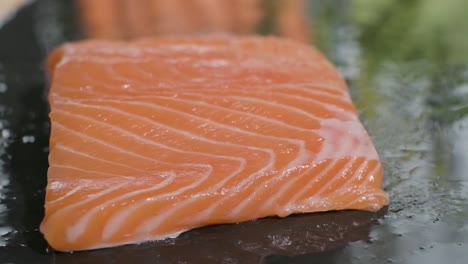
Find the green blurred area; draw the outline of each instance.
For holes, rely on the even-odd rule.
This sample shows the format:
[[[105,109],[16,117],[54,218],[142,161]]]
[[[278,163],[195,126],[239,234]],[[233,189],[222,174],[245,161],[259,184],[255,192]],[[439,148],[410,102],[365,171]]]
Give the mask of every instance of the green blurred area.
[[[360,28],[362,40],[369,55],[374,61],[391,60],[411,60],[424,58],[439,63],[446,63],[453,64],[468,63],[468,1],[463,0],[359,0],[353,0],[351,6],[352,21]]]
[[[355,31],[357,44],[360,51],[355,67],[360,67],[360,73],[347,79],[354,88],[355,102],[366,116],[377,119],[382,116],[383,108],[398,114],[406,109],[406,114],[411,115],[418,111],[426,117],[419,116],[417,120],[427,119],[439,125],[447,125],[466,116],[468,112],[468,95],[462,88],[468,81],[468,0],[361,0],[335,0],[328,4],[329,8],[321,11],[317,26],[320,39],[319,45],[329,48],[329,37],[323,33],[338,31],[344,27]],[[422,103],[417,109],[410,107],[418,97]],[[335,38],[330,42],[339,47],[345,45]],[[325,51],[332,54],[333,50]],[[335,60],[339,67],[340,62]]]

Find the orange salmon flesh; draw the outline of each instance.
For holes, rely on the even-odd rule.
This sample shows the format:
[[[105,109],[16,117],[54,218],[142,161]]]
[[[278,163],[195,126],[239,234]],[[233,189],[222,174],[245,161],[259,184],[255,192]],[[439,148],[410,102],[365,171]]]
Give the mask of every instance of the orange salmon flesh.
[[[49,93],[51,128],[48,179],[44,217],[40,229],[51,246],[57,251],[72,251],[102,248],[172,237],[193,228],[222,223],[235,223],[270,216],[286,217],[291,214],[348,209],[376,211],[390,202],[388,196],[381,188],[383,170],[377,153],[352,103],[346,84],[334,66],[319,52],[309,45],[274,37],[193,36],[140,39],[127,42],[121,41],[90,40],[62,45],[50,54],[47,65],[51,78],[51,88]]]

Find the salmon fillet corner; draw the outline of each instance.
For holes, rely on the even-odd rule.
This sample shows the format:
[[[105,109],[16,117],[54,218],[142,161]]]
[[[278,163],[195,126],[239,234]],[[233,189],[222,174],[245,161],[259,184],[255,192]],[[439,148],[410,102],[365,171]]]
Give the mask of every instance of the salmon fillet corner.
[[[173,237],[187,230],[212,224],[235,223],[270,216],[286,217],[290,214],[349,209],[375,211],[388,204],[388,195],[381,189],[382,167],[377,153],[353,105],[345,83],[335,67],[311,46],[273,37],[192,36],[142,39],[128,42],[94,40],[65,44],[52,52],[47,62],[52,84],[49,94],[51,127],[48,180],[44,217],[40,229],[51,246],[58,251],[73,251],[108,247]]]

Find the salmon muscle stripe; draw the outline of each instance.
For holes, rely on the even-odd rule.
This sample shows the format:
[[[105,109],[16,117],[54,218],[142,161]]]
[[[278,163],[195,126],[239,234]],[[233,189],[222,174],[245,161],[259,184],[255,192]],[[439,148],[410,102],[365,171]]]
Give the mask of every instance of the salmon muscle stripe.
[[[312,47],[289,40],[272,37],[216,36],[149,38],[127,42],[119,41],[92,40],[65,44],[51,53],[47,64],[52,84],[49,93],[51,128],[48,180],[44,217],[40,229],[51,246],[58,251],[72,251],[102,248],[174,237],[187,230],[214,224],[239,222],[270,216],[285,217],[292,214],[349,209],[376,211],[389,203],[388,195],[381,189],[382,167],[377,153],[354,108],[345,83],[333,65]]]

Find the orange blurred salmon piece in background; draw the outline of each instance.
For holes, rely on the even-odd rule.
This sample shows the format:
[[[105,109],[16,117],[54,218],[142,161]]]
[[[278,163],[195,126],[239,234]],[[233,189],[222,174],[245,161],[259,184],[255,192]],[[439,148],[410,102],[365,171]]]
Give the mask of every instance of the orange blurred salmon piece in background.
[[[273,14],[268,14],[269,6],[274,6],[273,11],[275,17],[269,18],[275,29],[273,33],[305,42],[310,40],[310,29],[305,18],[306,0],[273,0],[269,1],[255,0],[140,0],[136,1],[130,0],[104,0],[100,1],[88,0],[76,0],[84,35],[89,38],[132,38],[157,35],[176,34],[213,33],[252,34],[257,32],[259,26],[267,17]]]

